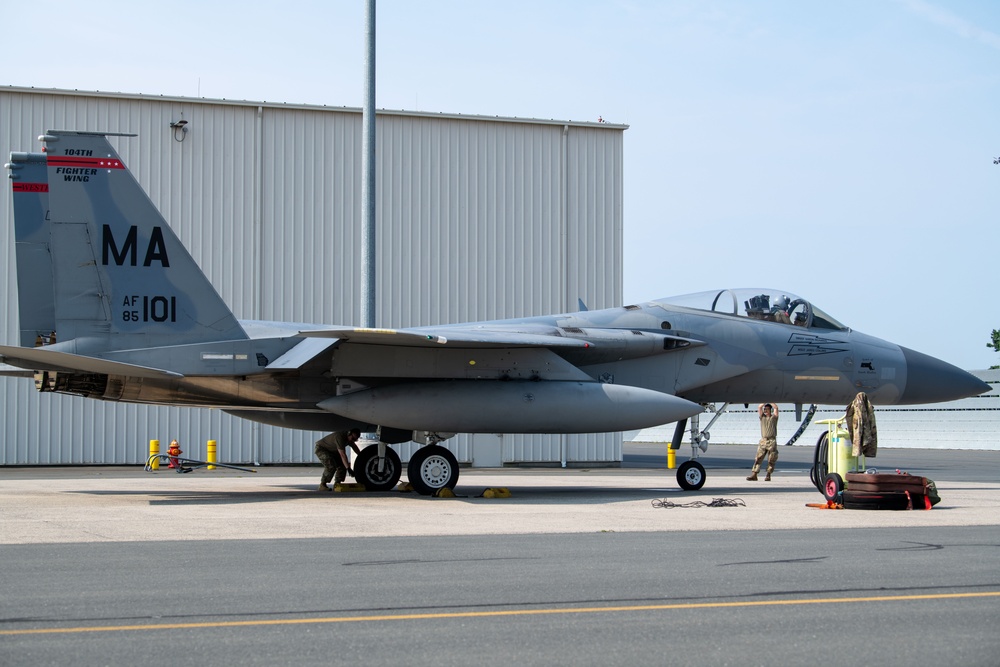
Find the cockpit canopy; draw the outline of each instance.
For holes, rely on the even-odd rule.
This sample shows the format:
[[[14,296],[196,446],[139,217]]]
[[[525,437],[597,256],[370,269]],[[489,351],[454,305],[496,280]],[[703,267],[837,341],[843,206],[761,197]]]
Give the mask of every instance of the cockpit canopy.
[[[745,288],[710,291],[673,297],[662,300],[662,304],[708,311],[807,328],[833,330],[846,330],[847,327],[806,300],[792,293],[782,290]]]

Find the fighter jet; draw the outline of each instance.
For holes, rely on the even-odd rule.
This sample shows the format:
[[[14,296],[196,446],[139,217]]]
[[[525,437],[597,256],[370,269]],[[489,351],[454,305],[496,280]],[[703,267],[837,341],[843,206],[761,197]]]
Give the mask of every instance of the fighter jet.
[[[107,140],[114,134],[51,130],[41,137],[44,153],[12,153],[8,167],[13,188],[20,328],[20,344],[0,346],[8,374],[33,377],[36,389],[110,401],[219,408],[240,418],[298,429],[332,431],[355,427],[378,434],[378,443],[364,448],[354,463],[355,476],[371,490],[388,490],[400,480],[404,468],[392,445],[412,440],[422,445],[409,459],[405,474],[416,492],[428,495],[456,485],[460,470],[455,456],[439,443],[457,433],[514,433],[547,434],[615,432],[685,421],[715,402],[742,403],[778,402],[846,405],[861,390],[877,405],[928,403],[979,395],[990,388],[971,374],[929,356],[850,329],[807,300],[781,289],[721,290],[606,309],[506,320],[397,329],[383,329],[237,320]],[[677,475],[682,488],[696,489],[704,485],[705,470],[697,461],[687,461]]]

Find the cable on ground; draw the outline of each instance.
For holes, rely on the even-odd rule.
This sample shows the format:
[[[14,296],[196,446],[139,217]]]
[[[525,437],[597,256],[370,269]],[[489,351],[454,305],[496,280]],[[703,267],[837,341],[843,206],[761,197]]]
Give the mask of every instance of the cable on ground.
[[[651,501],[653,508],[704,507],[745,507],[746,505],[742,499],[736,498],[732,499],[722,498],[715,498],[710,502],[698,501],[694,501],[687,503],[675,503],[664,498],[665,499],[655,499]]]

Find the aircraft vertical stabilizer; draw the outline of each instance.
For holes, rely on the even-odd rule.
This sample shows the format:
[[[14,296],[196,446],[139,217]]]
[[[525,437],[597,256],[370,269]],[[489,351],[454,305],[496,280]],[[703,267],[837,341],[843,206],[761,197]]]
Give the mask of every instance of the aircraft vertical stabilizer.
[[[26,347],[35,346],[41,336],[50,341],[56,325],[55,318],[52,265],[49,247],[48,190],[46,155],[42,153],[29,153],[19,152],[11,154],[8,166],[12,183],[19,313],[19,345]]]
[[[244,330],[102,133],[49,131],[43,137],[47,153],[50,242],[54,280],[54,311],[58,341],[87,340],[86,347],[110,350],[242,339],[248,338]]]

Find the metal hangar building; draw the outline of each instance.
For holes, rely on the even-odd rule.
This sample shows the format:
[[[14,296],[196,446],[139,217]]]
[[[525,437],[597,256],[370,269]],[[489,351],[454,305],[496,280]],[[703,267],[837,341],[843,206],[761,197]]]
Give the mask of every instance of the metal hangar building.
[[[377,327],[401,327],[516,317],[579,310],[580,300],[592,309],[620,306],[622,293],[623,141],[626,125],[382,110],[376,114]],[[40,151],[38,136],[49,129],[134,133],[137,137],[111,137],[118,152],[238,318],[349,325],[361,324],[362,120],[361,109],[254,102],[6,87],[0,89],[0,145],[5,161],[11,151]],[[218,461],[263,464],[313,463],[313,443],[322,433],[290,430],[245,421],[215,410],[119,404],[39,392],[25,379],[0,378],[0,465],[143,464],[150,439],[177,440],[190,458],[203,458],[207,439],[218,441]],[[621,459],[621,433],[585,435],[460,435],[444,443],[463,464],[486,467],[523,463],[573,466],[616,465]],[[17,296],[11,187],[4,188],[0,224],[4,237],[0,316],[4,342],[17,344]],[[413,445],[396,446],[405,462]]]

